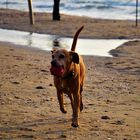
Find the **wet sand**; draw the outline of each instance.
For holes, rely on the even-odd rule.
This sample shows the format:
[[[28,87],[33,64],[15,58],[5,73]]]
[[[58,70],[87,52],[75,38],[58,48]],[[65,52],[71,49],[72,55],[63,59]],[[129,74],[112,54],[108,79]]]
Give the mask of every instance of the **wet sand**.
[[[48,139],[89,140],[93,139],[101,140],[105,139],[110,140],[139,140],[140,138],[140,78],[140,41],[133,41],[125,44],[110,52],[116,57],[109,58],[105,57],[83,56],[86,66],[86,77],[84,87],[83,96],[84,110],[80,114],[80,126],[77,128],[71,128],[71,107],[69,99],[65,95],[65,103],[68,113],[64,115],[60,112],[52,77],[49,72],[51,56],[51,52],[47,52],[14,45],[0,42],[0,139]],[[15,28],[19,29],[23,26],[26,30],[31,30],[32,28],[28,28],[26,23],[26,29],[23,24],[19,25],[20,20],[15,27],[9,18],[10,23],[4,20],[5,24],[0,24],[0,27],[9,28]],[[65,28],[69,28],[73,30],[64,31],[64,35],[74,31],[72,26],[65,25]],[[86,31],[82,35],[83,37],[87,37]],[[58,29],[53,29],[52,32],[56,33]],[[129,38],[134,37],[133,34],[129,34]],[[41,32],[40,27],[35,31]],[[100,31],[100,36],[105,37]],[[76,24],[74,28],[80,25]],[[49,19],[48,22],[53,23]],[[59,21],[54,23],[59,24]],[[114,38],[113,34],[111,38]]]

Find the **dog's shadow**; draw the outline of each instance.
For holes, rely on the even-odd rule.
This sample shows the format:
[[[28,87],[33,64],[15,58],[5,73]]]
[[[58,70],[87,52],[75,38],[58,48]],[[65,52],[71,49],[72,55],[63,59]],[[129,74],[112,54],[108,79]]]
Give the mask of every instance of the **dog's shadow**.
[[[0,128],[0,131],[5,134],[7,134],[8,138],[11,139],[16,139],[33,138],[42,139],[46,138],[51,139],[56,139],[65,138],[67,133],[67,132],[71,131],[72,128],[70,126],[71,120],[69,119],[64,118],[60,116],[58,117],[51,117],[44,119],[39,119],[31,121],[26,121],[22,123],[20,123],[16,125],[8,127],[6,126],[2,128]]]

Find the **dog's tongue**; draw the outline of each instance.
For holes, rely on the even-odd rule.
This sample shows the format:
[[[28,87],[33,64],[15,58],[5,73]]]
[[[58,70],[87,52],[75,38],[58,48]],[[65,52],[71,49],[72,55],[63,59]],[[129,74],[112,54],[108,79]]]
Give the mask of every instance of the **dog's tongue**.
[[[52,75],[59,76],[61,76],[63,74],[64,70],[62,67],[51,67],[50,71]]]

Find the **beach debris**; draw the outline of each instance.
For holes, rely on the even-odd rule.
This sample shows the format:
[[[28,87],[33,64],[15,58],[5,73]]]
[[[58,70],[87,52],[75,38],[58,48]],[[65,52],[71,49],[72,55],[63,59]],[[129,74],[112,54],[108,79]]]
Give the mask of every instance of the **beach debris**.
[[[61,134],[61,138],[66,138],[68,137],[64,134]]]
[[[41,86],[37,86],[36,89],[45,89],[45,88]]]
[[[112,103],[114,102],[108,99],[106,100],[106,104]]]
[[[14,49],[10,49],[10,51],[14,51]]]
[[[48,72],[50,71],[46,70],[42,69],[41,72]]]
[[[52,82],[51,84],[50,82],[49,86],[53,86]]]
[[[17,60],[23,60],[25,59],[21,56],[12,56]]]
[[[108,120],[110,119],[110,117],[105,115],[106,116],[102,116],[101,119]]]
[[[89,102],[88,106],[92,106],[96,104],[90,103]]]
[[[17,84],[21,84],[19,82],[15,81],[10,83]]]
[[[19,99],[21,98],[15,95],[14,97],[17,99]]]
[[[32,128],[22,127],[18,129],[21,129],[19,130],[28,131],[34,131]]]
[[[123,120],[118,120],[112,123],[113,124],[120,125],[124,125],[125,121]]]
[[[26,139],[27,138],[34,138],[34,136],[32,135],[28,135],[23,134],[20,136]]]

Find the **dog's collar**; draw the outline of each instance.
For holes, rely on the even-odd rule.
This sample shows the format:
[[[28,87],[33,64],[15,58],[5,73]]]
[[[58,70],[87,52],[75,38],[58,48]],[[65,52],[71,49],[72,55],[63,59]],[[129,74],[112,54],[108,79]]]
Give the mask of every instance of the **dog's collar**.
[[[71,78],[75,76],[75,74],[74,70],[71,70],[68,74],[63,77],[60,78],[65,79]]]
[[[72,70],[66,75],[62,76],[58,76],[54,75],[55,76],[62,79],[67,79],[75,77],[76,74],[75,74],[74,70]]]

